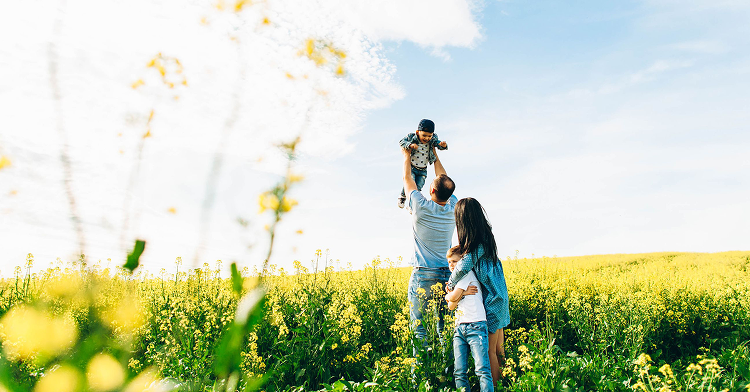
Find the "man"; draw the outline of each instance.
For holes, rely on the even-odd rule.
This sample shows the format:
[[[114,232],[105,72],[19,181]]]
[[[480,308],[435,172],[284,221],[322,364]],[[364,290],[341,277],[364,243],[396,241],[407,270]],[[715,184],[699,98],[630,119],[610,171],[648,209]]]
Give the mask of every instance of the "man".
[[[430,183],[429,200],[417,190],[416,184],[411,175],[411,149],[404,149],[403,178],[407,209],[411,212],[414,244],[414,251],[409,262],[413,267],[408,289],[408,299],[410,303],[410,317],[412,325],[417,324],[415,330],[416,338],[424,344],[427,333],[422,316],[426,309],[427,301],[432,297],[432,285],[439,284],[438,311],[438,334],[443,331],[443,316],[446,312],[445,303],[442,299],[444,292],[444,283],[448,281],[451,274],[448,262],[445,256],[450,247],[455,227],[454,208],[458,200],[453,194],[456,185],[447,175],[437,154],[434,166],[436,178]],[[472,294],[470,289],[466,294]]]

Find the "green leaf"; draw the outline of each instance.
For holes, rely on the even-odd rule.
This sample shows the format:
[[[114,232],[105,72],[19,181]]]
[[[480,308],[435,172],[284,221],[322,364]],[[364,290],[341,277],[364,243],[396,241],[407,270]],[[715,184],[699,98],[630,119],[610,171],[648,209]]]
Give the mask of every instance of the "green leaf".
[[[243,287],[243,280],[244,280],[238,270],[236,263],[231,263],[231,275],[233,291],[237,294],[240,295]]]
[[[128,270],[132,273],[139,265],[139,259],[143,252],[145,248],[145,240],[136,240],[135,243],[134,248],[132,252],[128,254],[127,260],[123,267]]]

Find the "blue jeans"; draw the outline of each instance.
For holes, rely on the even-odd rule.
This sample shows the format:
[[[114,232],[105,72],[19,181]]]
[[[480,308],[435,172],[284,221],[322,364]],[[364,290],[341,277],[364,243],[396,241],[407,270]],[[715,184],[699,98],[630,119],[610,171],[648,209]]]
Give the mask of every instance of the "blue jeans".
[[[416,184],[417,190],[421,191],[424,185],[427,175],[427,170],[418,169],[413,166],[411,168],[411,175],[414,180]],[[402,199],[406,197],[405,192],[403,186],[402,188],[401,195]]]
[[[486,320],[477,322],[461,323],[456,326],[453,338],[454,360],[454,375],[456,387],[459,391],[464,387],[467,392],[471,390],[468,380],[468,357],[470,350],[475,364],[475,374],[480,379],[480,392],[494,392],[494,387],[492,377],[490,370],[489,349],[487,326]]]
[[[433,315],[438,321],[436,324],[436,333],[441,337],[444,326],[444,315],[447,314],[447,305],[444,299],[444,291],[445,283],[450,278],[451,272],[446,266],[445,268],[434,269],[414,268],[411,275],[408,288],[408,299],[410,303],[410,319],[413,327],[418,319],[420,322],[415,328],[415,337],[422,345],[426,345],[427,330],[424,325],[423,317],[428,310],[427,304],[430,299],[432,294],[431,287],[436,284],[440,284],[441,289],[441,293],[436,300],[437,306]],[[424,294],[419,293],[419,288],[424,289]]]

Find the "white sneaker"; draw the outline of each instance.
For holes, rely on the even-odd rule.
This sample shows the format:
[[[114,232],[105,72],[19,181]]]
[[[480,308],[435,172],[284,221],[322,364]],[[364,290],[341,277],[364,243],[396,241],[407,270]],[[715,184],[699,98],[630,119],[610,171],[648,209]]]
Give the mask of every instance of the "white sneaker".
[[[398,207],[400,208],[404,208],[405,206],[405,202],[406,198],[404,197],[399,197],[398,200]]]

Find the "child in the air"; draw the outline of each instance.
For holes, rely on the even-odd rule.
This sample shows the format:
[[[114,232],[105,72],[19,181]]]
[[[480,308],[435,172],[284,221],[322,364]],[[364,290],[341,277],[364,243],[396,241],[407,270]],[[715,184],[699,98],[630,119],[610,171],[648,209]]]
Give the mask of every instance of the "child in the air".
[[[427,175],[427,166],[433,163],[436,159],[433,149],[434,146],[441,150],[446,150],[448,147],[445,141],[440,141],[434,131],[435,126],[433,121],[426,119],[421,119],[416,133],[410,133],[399,142],[402,149],[411,149],[411,173],[418,190],[421,191]],[[406,197],[403,187],[398,202],[399,208],[404,208]]]

